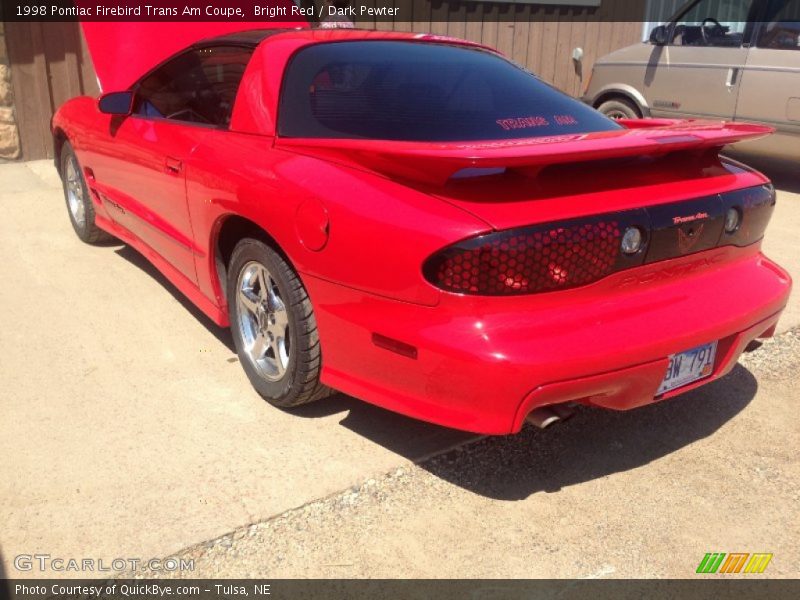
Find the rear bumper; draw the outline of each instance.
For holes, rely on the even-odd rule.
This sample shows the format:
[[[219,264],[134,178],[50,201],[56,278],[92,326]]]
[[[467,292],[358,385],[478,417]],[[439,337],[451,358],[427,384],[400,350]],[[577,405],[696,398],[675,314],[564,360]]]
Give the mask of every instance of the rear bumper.
[[[584,288],[528,297],[504,298],[477,298],[443,294],[439,306],[425,307],[381,298],[313,278],[305,278],[316,313],[324,357],[322,379],[329,386],[394,411],[442,425],[487,434],[517,433],[529,412],[537,407],[575,400],[622,411],[674,396],[728,373],[750,340],[771,336],[791,289],[790,275],[762,255],[757,244],[746,248],[727,247],[626,271]],[[669,355],[715,340],[720,341],[712,376],[656,398],[655,394],[666,371]],[[417,351],[415,359],[374,345],[373,333],[410,345]]]
[[[732,370],[741,354],[752,340],[773,336],[780,312],[747,329],[719,340],[718,353],[711,376],[658,396],[656,393],[665,375],[669,361],[668,357],[598,375],[543,385],[530,393],[519,406],[514,422],[513,431],[519,431],[529,413],[538,407],[572,401],[618,410],[627,410],[679,395],[723,376]]]

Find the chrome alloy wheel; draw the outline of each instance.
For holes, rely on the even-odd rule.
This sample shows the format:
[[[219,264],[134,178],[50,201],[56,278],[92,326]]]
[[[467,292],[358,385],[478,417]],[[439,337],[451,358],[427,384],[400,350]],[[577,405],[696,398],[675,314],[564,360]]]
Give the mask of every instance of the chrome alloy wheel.
[[[237,284],[237,302],[238,324],[246,355],[261,376],[270,381],[278,381],[283,377],[289,365],[290,340],[288,314],[275,280],[263,265],[252,260],[244,266],[240,273]]]
[[[80,177],[80,171],[76,160],[73,155],[67,162],[66,171],[66,180],[67,198],[69,209],[73,219],[78,227],[83,228],[86,222],[86,213],[84,189]]]

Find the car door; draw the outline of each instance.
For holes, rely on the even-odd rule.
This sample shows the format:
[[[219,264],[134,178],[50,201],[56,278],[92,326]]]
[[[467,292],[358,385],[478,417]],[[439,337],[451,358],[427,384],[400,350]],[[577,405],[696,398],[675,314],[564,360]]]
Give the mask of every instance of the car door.
[[[670,117],[692,117],[722,119],[732,119],[735,113],[740,79],[748,55],[748,40],[752,27],[748,25],[755,0],[699,0],[686,6],[684,10],[668,27],[668,43],[664,46],[654,47],[645,76],[644,91],[653,116]]]
[[[739,101],[735,119],[765,123],[776,128],[778,134],[761,142],[763,152],[785,157],[800,157],[800,66],[800,0],[771,0],[756,33],[755,42],[750,51],[742,79]]]
[[[185,169],[195,147],[212,131],[228,126],[239,83],[252,52],[252,48],[233,46],[216,46],[192,49],[162,65],[134,86],[134,109],[130,117],[113,117],[109,127],[113,150],[94,160],[93,174],[107,198],[108,213],[115,222],[135,236],[193,282],[197,281],[194,259],[197,250],[187,203]]]

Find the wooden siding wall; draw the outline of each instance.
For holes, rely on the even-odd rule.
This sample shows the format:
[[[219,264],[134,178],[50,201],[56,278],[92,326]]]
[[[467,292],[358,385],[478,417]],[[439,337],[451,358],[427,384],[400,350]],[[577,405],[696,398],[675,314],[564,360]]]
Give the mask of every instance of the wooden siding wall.
[[[640,40],[645,3],[640,0],[603,0],[598,9],[546,5],[437,0],[395,0],[394,5],[405,8],[401,14],[410,15],[413,21],[383,22],[358,20],[357,27],[390,30],[427,32],[470,39],[495,47],[567,93],[580,96],[595,59],[609,52]],[[50,119],[55,109],[67,99],[79,95],[98,93],[94,70],[78,23],[17,23],[7,22],[6,31],[23,159],[28,160],[52,157],[52,143],[49,130]],[[577,47],[583,48],[582,74],[576,72],[572,59],[572,50]],[[386,0],[360,0],[367,5],[386,5]]]
[[[401,8],[401,14],[411,15],[412,22],[381,22],[357,20],[358,27],[408,31],[428,32],[473,40],[494,47],[560,89],[575,96],[580,96],[595,60],[613,50],[641,41],[645,4],[642,0],[603,0],[598,8],[559,6],[542,3],[502,3],[496,2],[429,0],[395,0],[394,5]],[[572,53],[575,47],[583,48],[582,72],[573,66]],[[359,4],[380,6],[386,4],[380,0],[360,0]]]
[[[52,140],[49,128],[52,114],[59,105],[71,97],[82,95],[95,95],[99,92],[93,67],[78,23],[26,23],[6,22],[6,33],[13,85],[15,93],[15,107],[21,142],[22,158],[27,160],[53,157]]]

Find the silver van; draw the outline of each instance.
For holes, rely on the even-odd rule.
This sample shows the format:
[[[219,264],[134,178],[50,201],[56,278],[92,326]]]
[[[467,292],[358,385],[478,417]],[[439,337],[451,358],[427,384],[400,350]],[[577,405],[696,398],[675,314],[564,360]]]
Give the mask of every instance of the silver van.
[[[597,60],[582,100],[610,116],[616,118],[656,117],[720,119],[763,123],[775,127],[778,134],[746,146],[745,151],[770,157],[800,159],[800,0],[694,0],[685,4],[670,21],[653,29],[649,41],[624,48]]]

